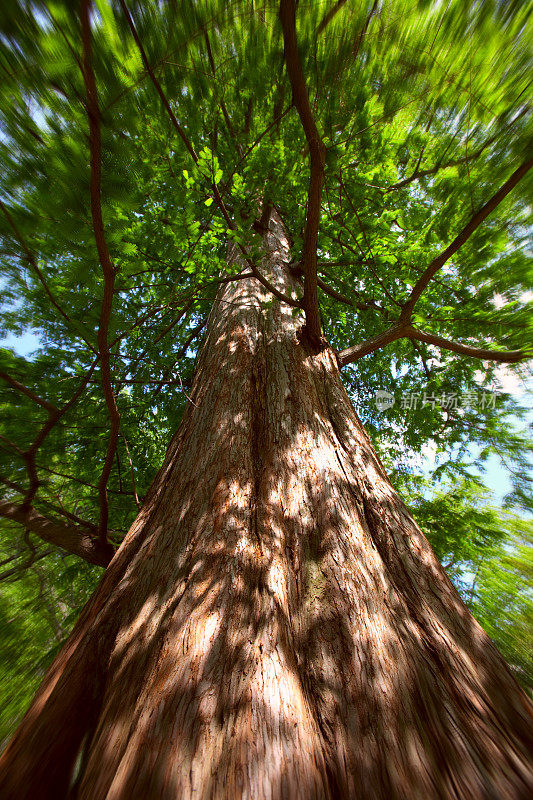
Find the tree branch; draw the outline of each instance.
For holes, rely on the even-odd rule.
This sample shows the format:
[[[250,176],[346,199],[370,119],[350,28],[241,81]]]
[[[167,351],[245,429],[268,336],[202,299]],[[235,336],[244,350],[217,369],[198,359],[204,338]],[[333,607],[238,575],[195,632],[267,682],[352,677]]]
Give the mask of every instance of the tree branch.
[[[118,0],[126,18],[130,30],[138,48],[144,65],[156,89],[173,125],[185,145],[195,164],[199,161],[198,157],[184,130],[180,125],[150,65],[131,16],[124,1]],[[271,282],[262,275],[253,261],[248,255],[243,245],[239,242],[238,247],[257,280],[263,285],[279,300],[293,307],[301,307],[300,302],[294,300],[278,290]],[[237,230],[225,206],[223,199],[216,183],[213,180],[212,187],[213,197],[224,218],[229,230]]]
[[[338,299],[342,302],[349,300],[352,305],[359,310],[365,311],[372,309],[376,311],[390,321],[393,319],[389,311],[378,303],[373,299],[367,297],[359,291],[334,275],[327,271],[323,267],[320,271],[324,274],[331,280],[335,280],[342,285],[349,291],[354,292],[360,299],[352,301],[345,295],[339,295]],[[347,263],[354,263],[352,262],[319,262],[319,267],[321,263],[325,266],[345,265]],[[323,290],[327,291],[324,284]],[[328,284],[328,290],[332,288]],[[320,281],[318,286],[321,286]]]
[[[432,345],[464,355],[485,360],[489,360],[504,363],[516,363],[527,358],[526,354],[522,350],[502,351],[476,347],[449,340],[434,334],[424,332],[412,326],[408,326],[404,335],[411,339],[426,343]]]
[[[415,305],[417,301],[436,273],[466,242],[478,227],[501,202],[533,166],[533,158],[525,161],[511,176],[493,196],[471,219],[449,246],[433,259],[414,286],[407,301],[403,306],[400,318],[402,322],[409,322]]]
[[[230,118],[224,99],[221,96],[220,105],[222,112],[228,131],[237,151],[238,156],[242,158],[243,152],[243,147],[239,140]],[[213,55],[207,29],[204,32],[204,35],[208,58],[213,78],[216,78],[216,69]]]
[[[421,178],[427,177],[436,174],[441,170],[471,162],[479,158],[486,149],[499,138],[502,133],[502,129],[488,139],[473,153],[450,161],[446,163],[439,162],[432,168],[420,170],[420,159],[411,175],[388,187],[385,191],[385,193],[400,189]],[[510,127],[528,112],[529,108],[527,106],[519,112],[514,119],[504,126],[503,131]]]
[[[178,122],[155,74],[149,62],[128,9],[124,0],[118,0],[140,54],[145,68],[171,120],[174,127],[180,136],[188,151],[196,164],[198,157],[192,145],[185,132]]]
[[[91,344],[80,331],[79,329],[59,304],[48,286],[33,254],[29,248],[25,240],[4,203],[0,199],[0,208],[20,245],[25,254],[26,258],[44,289],[51,303],[74,331],[85,343],[92,352],[97,352]]]
[[[422,363],[426,378],[429,382],[431,379],[431,374],[426,359],[426,357],[417,341],[411,340],[414,351],[419,355]]]
[[[10,384],[15,390],[31,399],[31,400],[51,413],[55,413],[58,410],[51,403],[35,394],[34,392],[4,372],[0,370],[0,378]]]
[[[111,471],[119,434],[120,418],[112,386],[110,355],[108,332],[113,302],[116,271],[112,263],[106,240],[101,205],[101,135],[97,88],[92,65],[92,49],[89,10],[91,0],[82,0],[80,15],[83,51],[83,67],[82,71],[87,97],[87,111],[89,124],[90,176],[91,213],[96,245],[104,279],[104,291],[99,322],[98,343],[101,365],[102,386],[110,420],[110,431],[106,456],[99,483],[100,516],[99,535],[102,543],[107,542],[107,533],[109,512],[107,493],[107,484]]]
[[[130,466],[130,472],[133,492],[137,508],[139,508],[140,504],[137,492],[135,478],[134,468],[128,444],[127,440],[124,435],[123,438]]]
[[[18,564],[12,568],[0,574],[0,583],[15,575],[19,574],[27,569],[29,566],[53,553],[53,549],[49,549],[38,554],[31,560],[31,564],[29,564],[27,559],[23,564]],[[9,561],[11,561],[21,557],[20,552]]]
[[[375,279],[380,285],[386,297],[394,304],[400,305],[389,292],[385,284],[378,274],[377,267],[370,243],[359,215],[351,199],[344,183],[341,170],[338,177],[340,187],[344,193],[350,207],[357,219],[369,256],[367,256],[358,239],[342,220],[338,222],[354,240],[358,247],[365,263],[367,263],[373,274]],[[346,247],[355,253],[352,247],[346,243],[343,243],[341,239],[337,238],[337,240],[342,247]],[[342,194],[339,191],[339,200]]]
[[[377,8],[378,0],[374,0],[373,4],[358,35],[354,48],[354,58],[357,58],[361,45],[366,34],[371,20]]]
[[[341,368],[391,343],[392,342],[405,336],[405,332],[406,326],[398,323],[381,333],[364,342],[349,348],[337,354],[337,361],[340,369]]]
[[[173,318],[157,336],[150,343],[152,347],[169,333],[181,320],[193,305],[193,300],[189,300],[180,310],[177,316]],[[129,365],[128,370],[131,373],[145,358],[150,348],[146,347]],[[133,377],[135,378],[137,373],[133,373]],[[125,381],[120,380],[119,383],[124,383]]]
[[[323,280],[320,276],[317,276],[317,284],[319,288],[331,297],[349,306],[358,308],[360,310],[364,310],[369,307],[364,304],[353,301],[343,295],[332,287],[327,284]]]
[[[34,499],[40,484],[37,472],[37,467],[35,459],[37,452],[51,431],[70,408],[76,403],[89,381],[98,361],[99,358],[95,359],[72,398],[61,408],[50,407],[48,419],[44,424],[29,448],[21,454],[25,462],[30,482],[29,488],[25,496],[23,503],[23,507],[29,506]]]
[[[94,533],[97,531],[97,525],[82,519],[76,515],[63,508],[56,505],[45,499],[41,499],[41,503],[45,505],[55,513],[66,518],[77,525],[84,527]],[[4,476],[0,475],[0,482],[17,493],[24,496],[26,493],[25,487],[10,480]]]
[[[48,467],[40,463],[37,465],[39,469],[51,474],[79,484],[95,490],[99,490],[97,486],[72,475],[69,475],[65,473],[59,472]],[[132,493],[128,491],[122,491],[110,489],[107,492],[117,495],[132,496]]]
[[[301,62],[298,50],[296,30],[296,0],[280,0],[280,8],[279,12],[283,31],[285,60],[292,90],[293,102],[299,114],[309,148],[310,160],[310,174],[302,259],[304,274],[304,290],[302,304],[306,321],[305,326],[307,335],[314,347],[321,347],[321,328],[317,286],[317,251],[318,233],[321,210],[321,198],[324,175],[326,149],[319,134],[312,112]]]
[[[321,34],[336,15],[342,8],[346,4],[347,0],[338,0],[331,8],[323,17],[318,27],[316,32],[317,36]]]
[[[339,302],[359,310],[368,310],[372,306],[366,303],[355,301],[344,295],[328,284],[317,274],[317,285],[323,292]],[[300,264],[295,264],[291,266],[291,271],[298,276],[302,275],[303,269]]]
[[[87,529],[75,526],[69,526],[43,516],[31,506],[27,508],[7,501],[0,502],[0,516],[18,523],[24,526],[45,541],[82,558],[89,563],[106,567],[113,556],[114,550],[109,542],[103,542],[92,537]]]
[[[521,350],[508,351],[492,350],[463,344],[429,333],[424,332],[407,323],[399,321],[382,333],[364,342],[337,353],[337,361],[340,368],[352,363],[369,354],[401,338],[405,338],[422,342],[471,357],[503,363],[516,363],[527,358],[527,354]]]
[[[192,342],[198,335],[205,326],[207,322],[207,319],[197,324],[192,330],[189,336],[175,356],[173,364],[163,373],[162,379],[158,383],[156,389],[152,395],[152,400],[157,396],[166,382],[166,377],[174,370],[175,366],[180,359],[186,355],[187,350]],[[182,385],[181,379],[180,384]]]

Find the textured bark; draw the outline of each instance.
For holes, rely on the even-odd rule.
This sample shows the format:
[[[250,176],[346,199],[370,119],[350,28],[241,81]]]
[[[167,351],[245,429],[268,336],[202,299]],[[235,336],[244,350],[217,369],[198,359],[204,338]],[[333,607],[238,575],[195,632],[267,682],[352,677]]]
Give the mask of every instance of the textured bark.
[[[5,799],[104,800],[261,800],[342,798],[346,800],[519,799],[528,797],[530,729],[530,705],[495,648],[462,603],[423,536],[390,485],[342,385],[332,350],[310,354],[297,336],[303,318],[277,302],[253,278],[225,284],[215,302],[188,409],[145,504],[4,755],[0,773],[0,796]],[[295,292],[288,273],[289,243],[275,214],[266,235],[264,273],[285,293]]]

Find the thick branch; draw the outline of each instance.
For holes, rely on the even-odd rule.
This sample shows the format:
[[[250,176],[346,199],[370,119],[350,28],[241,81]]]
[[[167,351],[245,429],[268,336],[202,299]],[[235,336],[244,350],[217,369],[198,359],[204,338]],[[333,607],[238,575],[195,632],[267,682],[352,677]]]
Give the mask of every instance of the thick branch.
[[[89,563],[106,567],[113,556],[115,549],[107,542],[102,542],[91,537],[87,530],[73,525],[69,526],[43,516],[32,507],[27,508],[10,502],[0,502],[0,516],[21,524],[45,541],[82,558]]]
[[[115,269],[112,263],[105,236],[101,205],[101,135],[97,88],[91,61],[92,55],[91,32],[89,14],[90,0],[83,0],[80,13],[83,49],[83,76],[87,97],[87,108],[89,125],[90,173],[90,192],[92,221],[99,259],[104,279],[104,293],[99,320],[98,343],[101,365],[102,386],[110,420],[110,431],[106,456],[99,483],[100,516],[99,533],[102,542],[106,541],[109,514],[107,492],[107,484],[111,471],[118,438],[120,418],[113,390],[112,383],[108,332],[113,302],[115,279]]]
[[[509,351],[493,350],[463,344],[432,334],[420,330],[407,323],[403,323],[399,321],[384,332],[364,342],[347,349],[337,354],[337,360],[340,368],[352,363],[369,354],[401,338],[405,338],[422,342],[464,355],[476,358],[504,363],[516,363],[527,358],[527,354],[520,350]]]
[[[312,112],[301,62],[298,50],[296,31],[296,0],[280,0],[280,17],[283,31],[285,60],[292,90],[293,102],[299,114],[309,148],[310,158],[310,174],[306,220],[304,236],[302,260],[304,272],[304,290],[302,303],[306,320],[306,332],[312,344],[319,347],[321,339],[321,329],[317,287],[317,249],[318,233],[321,209],[321,198],[324,175],[326,149],[319,134]]]
[[[464,355],[485,360],[489,360],[504,363],[516,363],[526,358],[526,354],[520,350],[507,351],[493,350],[471,346],[448,340],[440,336],[425,332],[411,326],[409,326],[405,334],[408,338],[416,340]]]
[[[406,325],[396,324],[391,327],[382,333],[364,342],[347,349],[337,354],[337,360],[340,368],[341,368],[379,349],[404,336],[405,336]]]
[[[414,286],[406,303],[404,304],[400,318],[404,322],[408,322],[411,317],[415,304],[436,273],[465,243],[479,226],[487,217],[503,200],[533,166],[533,158],[524,162],[492,197],[471,219],[450,245],[437,256],[428,266]]]
[[[92,532],[97,531],[97,525],[82,519],[76,515],[57,505],[52,503],[49,500],[43,499],[40,501],[55,513],[65,517],[72,522],[83,527],[88,529]],[[14,482],[2,475],[0,475],[0,482],[9,488],[21,495],[26,496],[26,489],[20,484]]]

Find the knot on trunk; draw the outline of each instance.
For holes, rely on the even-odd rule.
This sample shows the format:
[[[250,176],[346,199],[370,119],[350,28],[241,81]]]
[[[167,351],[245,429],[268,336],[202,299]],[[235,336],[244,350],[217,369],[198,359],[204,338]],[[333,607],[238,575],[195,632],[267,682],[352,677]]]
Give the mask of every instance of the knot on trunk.
[[[322,336],[318,336],[309,331],[308,326],[305,324],[299,328],[297,332],[297,337],[300,344],[314,355],[315,355],[323,351],[328,345],[328,341]]]

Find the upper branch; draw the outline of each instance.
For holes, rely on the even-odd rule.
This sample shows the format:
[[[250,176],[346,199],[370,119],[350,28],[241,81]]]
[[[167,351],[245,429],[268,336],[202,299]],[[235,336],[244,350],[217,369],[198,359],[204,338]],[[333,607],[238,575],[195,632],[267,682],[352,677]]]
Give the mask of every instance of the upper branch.
[[[223,96],[220,100],[220,105],[222,112],[228,131],[237,151],[239,157],[242,157],[243,153],[243,149],[231,120]],[[216,76],[216,69],[212,50],[208,33],[206,28],[204,35],[208,58],[212,74],[215,79]]]
[[[196,164],[198,157],[192,145],[185,132],[179,123],[147,58],[146,53],[143,46],[128,9],[124,0],[119,0],[120,5],[138,49],[142,60],[146,70],[151,79],[170,118],[174,127],[180,136],[188,151]]]
[[[403,323],[409,321],[416,303],[433,277],[449,259],[453,255],[462,247],[479,226],[487,217],[503,200],[533,166],[533,157],[522,163],[502,186],[493,196],[471,219],[449,246],[433,259],[415,284],[407,301],[403,306],[400,319]]]
[[[346,4],[347,0],[338,0],[323,17],[317,29],[317,36],[323,32],[336,15],[342,8]]]
[[[475,358],[494,361],[502,363],[516,363],[526,358],[526,354],[521,350],[504,351],[487,349],[463,344],[453,341],[448,340],[440,336],[425,332],[410,325],[404,335],[411,339],[423,342],[448,350]]]
[[[386,193],[402,188],[419,179],[433,175],[444,169],[470,163],[480,157],[486,149],[498,139],[501,135],[503,131],[498,131],[481,145],[475,152],[466,155],[459,158],[444,162],[444,157],[443,155],[434,167],[420,170],[420,164],[423,153],[422,153],[414,170],[409,176],[393,184],[386,189]],[[509,128],[530,111],[526,105],[508,124],[504,125],[503,132]]]
[[[15,390],[31,399],[31,400],[45,409],[50,413],[55,413],[57,410],[55,406],[39,396],[34,392],[6,373],[0,370],[0,378],[10,384]]]
[[[154,72],[149,63],[141,41],[132,18],[124,1],[119,0],[122,9],[133,37],[138,48],[144,65],[160,98],[173,126],[179,135],[195,164],[200,160],[185,132],[179,123],[161,86]],[[291,298],[280,291],[266,278],[261,274],[257,266],[249,256],[242,244],[238,242],[238,247],[257,280],[279,300],[293,307],[301,307],[300,302]],[[228,212],[217,184],[213,180],[212,187],[213,197],[224,218],[229,230],[237,230]],[[242,158],[246,157],[246,152]]]
[[[326,149],[319,134],[312,112],[301,62],[298,50],[296,31],[296,0],[280,0],[280,17],[283,31],[285,60],[292,90],[293,102],[299,114],[309,148],[310,158],[310,174],[306,220],[303,247],[304,290],[302,303],[306,320],[306,333],[314,346],[320,346],[321,338],[321,329],[317,287],[317,250],[318,232],[321,209],[321,198],[324,175]]]
[[[29,248],[25,240],[4,203],[0,199],[0,208],[20,245],[25,255],[27,260],[43,287],[51,303],[66,321],[68,325],[74,329],[76,334],[81,337],[87,346],[92,352],[96,352],[94,346],[79,332],[79,326],[76,326],[55,298],[48,285],[41,270],[38,265],[35,257]]]
[[[384,332],[364,342],[349,348],[337,354],[337,360],[340,368],[356,361],[374,351],[380,349],[390,343],[402,338],[418,341],[474,358],[502,363],[516,363],[527,358],[527,353],[521,350],[502,351],[472,346],[449,340],[434,334],[424,332],[407,323],[397,322]]]
[[[492,211],[498,206],[507,195],[533,166],[533,159],[528,159],[519,167],[493,196],[470,220],[450,245],[431,261],[414,286],[407,301],[403,306],[398,320],[386,331],[364,342],[347,349],[337,354],[339,366],[344,366],[400,338],[407,338],[424,342],[468,356],[505,363],[515,363],[528,357],[523,350],[501,351],[475,347],[451,341],[439,336],[421,331],[411,325],[412,314],[417,301],[436,273],[467,240]]]
[[[120,418],[112,386],[111,365],[108,333],[113,301],[116,272],[109,253],[105,235],[101,204],[101,155],[102,147],[97,88],[92,65],[92,54],[91,31],[89,15],[90,0],[82,0],[80,15],[83,51],[83,76],[87,97],[87,111],[89,124],[90,174],[90,189],[91,211],[94,233],[99,259],[104,279],[104,292],[100,314],[98,334],[98,347],[100,356],[103,391],[110,420],[110,431],[106,456],[99,483],[100,516],[99,533],[102,542],[106,542],[109,514],[107,494],[107,484],[111,471],[119,433]]]

